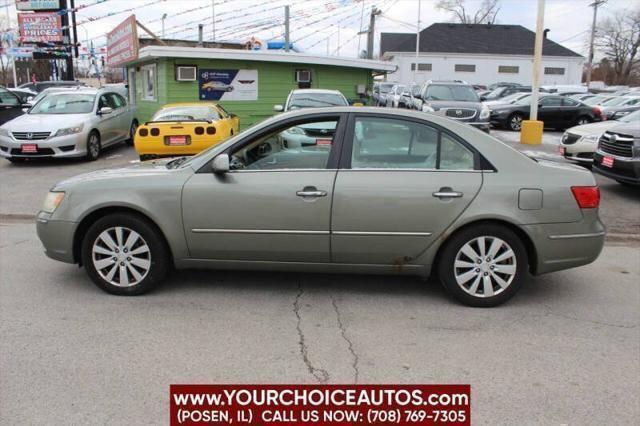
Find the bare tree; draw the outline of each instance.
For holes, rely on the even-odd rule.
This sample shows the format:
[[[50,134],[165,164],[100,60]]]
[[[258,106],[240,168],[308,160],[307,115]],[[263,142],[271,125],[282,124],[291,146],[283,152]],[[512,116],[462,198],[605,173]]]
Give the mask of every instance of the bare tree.
[[[615,84],[627,84],[631,76],[638,73],[638,67],[640,67],[640,7],[636,7],[635,10],[620,12],[610,18],[604,19],[597,29],[595,43],[597,47],[612,66],[615,74],[614,81]]]
[[[437,8],[451,13],[454,20],[460,23],[471,24],[494,24],[496,20],[497,15],[500,10],[500,0],[483,0],[478,9],[474,12],[468,10],[465,0],[439,0],[435,7]]]

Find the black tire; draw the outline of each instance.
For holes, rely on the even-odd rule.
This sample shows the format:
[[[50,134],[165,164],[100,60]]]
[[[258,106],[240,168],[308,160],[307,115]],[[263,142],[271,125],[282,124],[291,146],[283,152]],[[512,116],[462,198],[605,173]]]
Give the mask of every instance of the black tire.
[[[518,113],[512,113],[508,118],[506,124],[505,122],[506,126],[509,130],[516,131],[520,131],[521,129],[523,119],[524,121],[524,117],[522,114]]]
[[[439,257],[438,272],[440,280],[447,291],[460,302],[468,306],[477,307],[492,307],[502,304],[514,296],[521,287],[528,270],[528,264],[527,253],[524,245],[518,236],[508,228],[500,225],[490,224],[466,227],[455,234],[448,240]],[[473,295],[463,289],[456,279],[455,261],[458,254],[467,243],[483,236],[500,239],[508,245],[514,253],[516,265],[512,281],[502,290],[493,285],[490,287],[491,291],[496,291],[496,295],[485,297],[478,295]],[[463,284],[472,287],[474,280],[479,276],[478,292],[484,284],[484,276],[488,273],[481,270],[481,264],[476,270],[474,267],[467,271],[475,273],[474,278]],[[502,250],[497,253],[506,253]],[[492,240],[486,240],[488,244]],[[488,274],[494,274],[490,270]]]
[[[154,156],[152,155],[144,154],[139,156],[140,161],[146,161],[154,158]]]
[[[133,120],[131,124],[129,133],[129,137],[125,143],[129,146],[133,146],[134,144],[134,138],[138,125],[138,124],[137,120]]]
[[[577,118],[575,126],[576,125],[581,125],[588,124],[592,122],[591,118],[587,116],[581,116]]]
[[[26,158],[18,157],[9,157],[6,159],[12,163],[24,163],[26,160]]]
[[[87,152],[85,158],[88,161],[94,161],[98,159],[100,155],[101,149],[100,135],[96,130],[92,130],[89,134],[87,138],[87,148],[86,146]]]
[[[166,276],[170,268],[171,257],[164,241],[156,227],[145,219],[133,214],[121,213],[115,213],[103,217],[94,222],[87,231],[82,241],[81,250],[81,258],[89,276],[97,286],[106,292],[117,295],[124,295],[128,296],[139,295],[149,291],[160,283]],[[92,250],[99,235],[104,231],[116,227],[123,227],[127,229],[123,232],[128,235],[127,230],[136,231],[148,248],[148,260],[150,265],[146,273],[140,281],[130,286],[119,286],[104,279],[94,264]],[[127,277],[133,277],[131,270],[134,266],[126,265],[125,267]],[[118,260],[114,260],[114,266],[118,269],[116,273],[120,281],[120,266],[115,265]],[[103,274],[107,272],[109,266],[103,269]],[[124,249],[119,253],[125,253]],[[126,236],[122,239],[127,241]],[[109,261],[109,256],[105,257]]]

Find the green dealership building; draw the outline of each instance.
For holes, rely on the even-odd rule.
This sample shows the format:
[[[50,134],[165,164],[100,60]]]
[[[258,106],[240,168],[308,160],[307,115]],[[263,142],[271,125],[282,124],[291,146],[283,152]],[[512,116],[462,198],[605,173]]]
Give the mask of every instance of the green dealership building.
[[[395,71],[395,65],[388,62],[331,56],[317,56],[279,50],[250,50],[188,46],[149,45],[140,48],[135,59],[121,65],[126,68],[131,103],[136,105],[140,122],[147,121],[163,105],[170,103],[208,101],[219,102],[226,110],[239,116],[241,129],[275,114],[272,107],[277,104],[284,104],[290,91],[299,88],[337,89],[343,93],[348,100],[355,102],[367,101],[375,76]]]

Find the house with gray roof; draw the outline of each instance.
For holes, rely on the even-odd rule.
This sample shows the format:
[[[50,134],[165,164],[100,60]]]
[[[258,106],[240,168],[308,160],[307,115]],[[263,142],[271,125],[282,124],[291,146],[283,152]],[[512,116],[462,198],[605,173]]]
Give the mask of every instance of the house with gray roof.
[[[395,63],[399,69],[394,73],[388,75],[388,80],[406,83],[412,82],[421,83],[431,79],[461,79],[473,84],[489,85],[496,82],[513,82],[527,85],[531,85],[535,32],[519,25],[471,24],[436,23],[420,31],[419,52],[416,59],[416,33],[381,33],[380,50],[381,58]],[[580,84],[582,75],[584,57],[577,53],[549,39],[545,30],[541,76],[541,85],[565,85]]]

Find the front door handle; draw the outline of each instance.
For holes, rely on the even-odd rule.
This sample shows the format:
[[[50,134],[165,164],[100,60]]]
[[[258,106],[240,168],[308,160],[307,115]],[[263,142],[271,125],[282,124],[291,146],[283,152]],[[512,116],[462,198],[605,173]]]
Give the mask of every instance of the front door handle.
[[[460,198],[464,195],[463,194],[462,192],[454,191],[452,188],[448,187],[445,187],[441,188],[432,194],[433,196],[441,199],[446,198]]]
[[[301,190],[296,192],[296,195],[300,197],[313,197],[311,198],[319,197],[323,197],[327,196],[327,192],[322,190],[318,190],[316,187],[312,186],[306,186]]]

